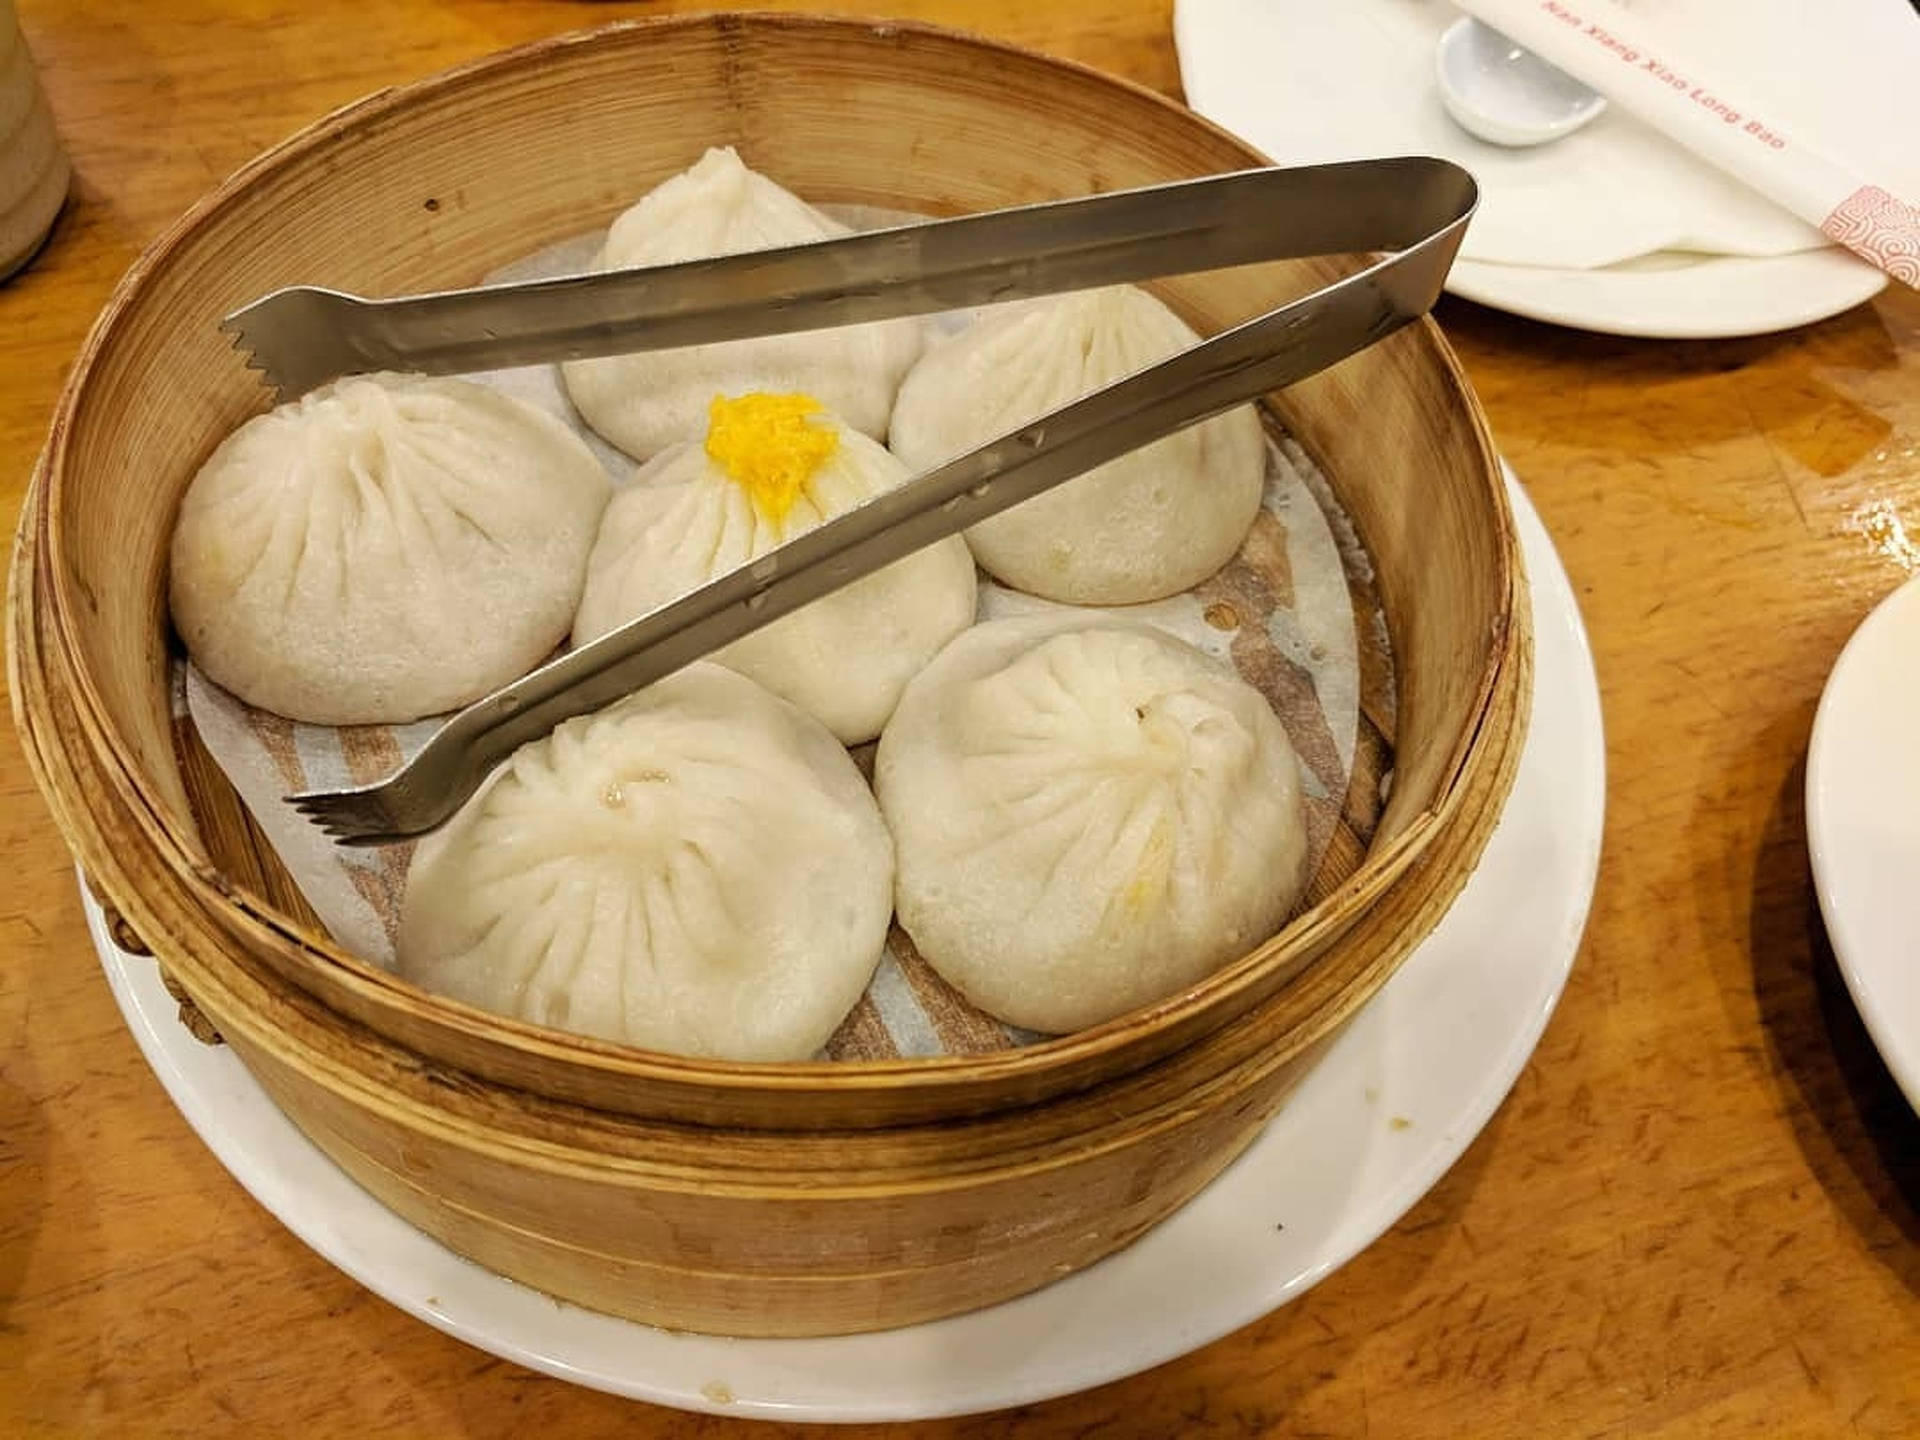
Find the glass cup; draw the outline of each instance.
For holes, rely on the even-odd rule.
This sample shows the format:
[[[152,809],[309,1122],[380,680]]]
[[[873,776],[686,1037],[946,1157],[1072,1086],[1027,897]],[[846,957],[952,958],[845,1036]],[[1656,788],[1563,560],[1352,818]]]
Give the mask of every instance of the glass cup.
[[[14,0],[0,0],[0,281],[26,265],[44,241],[68,194],[70,167],[54,125],[53,117],[17,20]]]

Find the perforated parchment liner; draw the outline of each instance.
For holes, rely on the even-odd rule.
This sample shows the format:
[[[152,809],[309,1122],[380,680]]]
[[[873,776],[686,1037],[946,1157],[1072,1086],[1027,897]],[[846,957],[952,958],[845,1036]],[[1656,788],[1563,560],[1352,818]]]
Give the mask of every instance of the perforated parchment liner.
[[[1312,883],[1300,908],[1320,898],[1359,864],[1378,820],[1383,783],[1391,767],[1394,697],[1391,655],[1367,556],[1324,480],[1269,415],[1270,456],[1263,510],[1240,553],[1220,573],[1183,595],[1117,612],[1151,622],[1230,664],[1270,700],[1303,762]],[[389,968],[411,845],[351,850],[332,846],[281,803],[292,791],[369,783],[383,777],[422,745],[440,723],[334,728],[305,725],[247,707],[183,663],[176,674],[176,722],[195,730],[328,930],[344,947]],[[1039,1039],[973,1009],[929,968],[897,925],[869,989],[825,1048],[824,1059],[856,1059],[979,1053]],[[559,415],[580,432],[619,485],[631,478],[633,463],[591,433],[572,410],[554,367],[529,367],[474,377]],[[490,282],[571,273],[585,268],[602,238],[600,232],[565,242],[485,277]],[[982,576],[980,619],[1065,608],[1007,589]],[[870,770],[871,745],[854,752],[863,770]],[[871,213],[846,217],[874,224]]]

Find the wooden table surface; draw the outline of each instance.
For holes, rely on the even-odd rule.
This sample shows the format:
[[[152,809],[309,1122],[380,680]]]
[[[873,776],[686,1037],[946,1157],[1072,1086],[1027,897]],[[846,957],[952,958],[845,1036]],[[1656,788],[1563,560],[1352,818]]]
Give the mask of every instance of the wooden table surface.
[[[1901,291],[1806,330],[1737,342],[1654,343],[1577,334],[1446,301],[1439,313],[1566,560],[1593,636],[1609,728],[1610,799],[1599,893],[1571,986],[1513,1096],[1449,1175],[1385,1238],[1296,1304],[1185,1359],[1087,1394],[1012,1413],[923,1427],[931,1435],[1912,1436],[1920,1431],[1920,1127],[1867,1042],[1823,934],[1809,877],[1801,801],[1807,737],[1821,683],[1853,625],[1920,564],[1920,296]],[[748,1423],[681,1415],[588,1392],[487,1357],[390,1308],[318,1259],[250,1199],[188,1131],[123,1028],[88,944],[69,862],[8,730],[0,747],[0,1435],[705,1436],[749,1434]],[[342,101],[506,45],[614,17],[675,7],[509,1],[21,0],[22,17],[78,171],[74,196],[48,249],[0,293],[0,485],[10,522],[72,353],[119,274],[160,227],[249,156]],[[968,25],[1178,93],[1168,3],[923,0],[889,12]]]

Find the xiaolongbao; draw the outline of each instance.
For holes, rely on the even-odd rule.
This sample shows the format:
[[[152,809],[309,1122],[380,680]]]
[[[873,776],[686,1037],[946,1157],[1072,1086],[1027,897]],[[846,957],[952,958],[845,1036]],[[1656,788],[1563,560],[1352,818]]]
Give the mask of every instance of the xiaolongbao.
[[[750,390],[809,391],[858,431],[884,440],[897,389],[922,347],[922,328],[916,319],[890,321],[572,362],[561,367],[573,403],[591,428],[638,459],[646,459],[668,445],[700,435],[711,397]],[[596,269],[651,266],[811,242],[847,234],[849,230],[749,167],[729,148],[709,150],[695,166],[655,188],[616,220],[596,261]]]
[[[1050,614],[984,623],[963,634],[910,684],[879,746],[874,785],[896,844],[898,919],[926,960],[974,1004],[1009,1023],[1056,1034],[1091,1026],[1176,992],[1270,937],[1289,913],[1304,882],[1306,839],[1298,762],[1283,727],[1262,695],[1216,662],[1162,632],[1128,621]]]
[[[344,379],[246,422],[214,451],[188,488],[172,540],[170,589],[173,619],[195,662],[207,676],[252,705],[295,719],[324,724],[401,722],[455,708],[511,681],[544,658],[565,637],[610,482],[582,441],[556,418],[475,383],[382,373]]]
[[[753,395],[713,401],[707,439],[675,446],[648,463],[608,506],[591,557],[573,635],[581,645],[680,596],[908,479],[908,473],[886,449],[838,422],[807,395]],[[965,543],[955,536],[918,551],[727,646],[710,657],[750,677],[823,721],[843,743],[856,744],[877,736],[909,679],[975,617],[976,573]]]
[[[967,539],[982,567],[1009,585],[1052,600],[1094,605],[1142,603],[1190,588],[1218,570],[1242,544],[1261,504],[1266,462],[1265,438],[1255,410],[1244,406],[1135,451],[967,530]],[[1160,301],[1137,287],[1125,286],[1013,304],[985,315],[954,337],[933,347],[908,374],[895,403],[889,445],[914,471],[926,470],[1198,342],[1195,333]]]
[[[428,989],[519,1019],[664,1052],[745,1061],[801,1060],[817,1052],[864,992],[883,950],[891,909],[892,855],[888,833],[852,759],[816,721],[719,665],[697,663],[604,710],[572,720],[515,753],[443,829],[420,843],[411,862],[397,944],[398,971]]]

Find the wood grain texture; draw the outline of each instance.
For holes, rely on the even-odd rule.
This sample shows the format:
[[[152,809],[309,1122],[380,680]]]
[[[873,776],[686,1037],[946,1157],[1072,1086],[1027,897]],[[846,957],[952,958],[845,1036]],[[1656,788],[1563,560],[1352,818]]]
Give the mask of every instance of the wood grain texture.
[[[1611,804],[1599,900],[1571,988],[1514,1096],[1453,1172],[1384,1240],[1295,1305],[1185,1360],[1089,1394],[1010,1414],[922,1428],[926,1436],[1208,1435],[1901,1436],[1920,1432],[1920,1125],[1887,1080],[1847,1002],[1812,903],[1799,800],[1806,737],[1821,680],[1857,618],[1920,561],[1898,538],[1920,508],[1920,299],[1904,292],[1786,337],[1672,346],[1572,334],[1448,302],[1440,314],[1566,558],[1592,630],[1608,712]],[[469,1350],[384,1305],[315,1258],[247,1198],[194,1139],[139,1060],[90,957],[66,857],[10,735],[0,737],[0,936],[0,1435],[595,1435],[709,1437],[807,1432],[671,1414],[579,1391]],[[0,482],[13,515],[67,359],[137,248],[226,172],[330,106],[503,45],[661,6],[398,0],[384,7],[24,0],[21,13],[77,171],[75,196],[45,252],[0,292]],[[951,2],[887,7],[1035,45],[1173,91],[1167,5],[1076,0],[1051,6]]]

